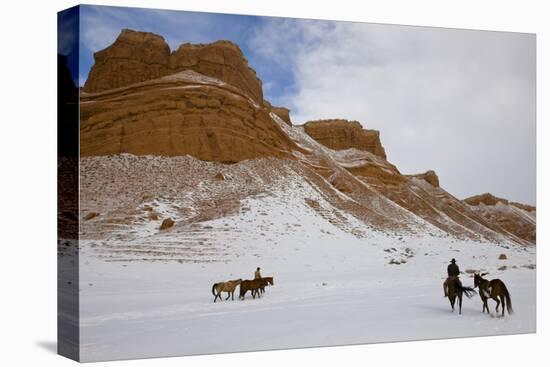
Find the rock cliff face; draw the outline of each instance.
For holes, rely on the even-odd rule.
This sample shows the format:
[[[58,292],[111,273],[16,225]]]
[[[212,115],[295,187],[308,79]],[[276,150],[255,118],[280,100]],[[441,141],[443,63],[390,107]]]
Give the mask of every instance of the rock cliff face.
[[[219,41],[209,44],[200,45],[183,44],[175,52],[171,52],[169,47],[163,37],[151,33],[135,31],[124,29],[112,45],[94,54],[95,63],[83,88],[86,93],[95,93],[126,86],[172,74],[185,70],[192,70],[204,75],[218,79],[238,88],[241,92],[252,98],[257,104],[262,104],[263,100],[262,83],[248,63],[239,47],[230,41]]]
[[[526,240],[532,243],[536,243],[536,208],[532,206],[513,202],[495,196],[489,193],[486,193],[465,199],[464,202],[469,205],[471,209],[486,220],[490,222],[494,225],[502,228],[513,236]]]
[[[436,173],[432,170],[429,170],[425,172],[426,173],[411,175],[407,175],[408,177],[413,178],[419,178],[424,180],[434,187],[438,188],[439,186],[440,188],[439,179]]]
[[[363,129],[362,125],[356,121],[350,121],[342,119],[329,119],[325,120],[309,121],[304,124],[305,132],[320,143],[332,149],[338,150],[352,148],[370,152],[385,159],[386,155],[385,151],[380,142],[379,132],[375,130],[371,130]]]
[[[267,107],[269,111],[274,113],[282,119],[287,125],[292,126],[292,123],[290,117],[290,112],[289,108],[272,106],[271,103],[266,100],[264,100],[263,105]]]
[[[528,212],[533,212],[537,209],[533,206],[528,205],[509,201],[509,200],[497,197],[489,193],[484,193],[484,194],[473,196],[463,200],[470,205],[475,206],[479,206],[477,205],[483,204],[487,206],[496,206],[499,202],[506,205],[510,205],[524,210]]]
[[[507,204],[508,200],[496,197],[489,193],[485,193],[483,194],[474,196],[464,199],[465,202],[470,205],[477,206],[482,203],[485,205],[493,206],[500,202]]]
[[[143,32],[136,32],[129,30],[123,30],[114,43],[108,47],[94,54],[94,64],[83,87],[83,91],[90,93],[100,92],[160,77],[170,73],[169,63],[171,51],[163,37],[155,34]]]
[[[81,110],[80,147],[82,156],[127,153],[139,155],[162,155],[171,156],[188,154],[202,160],[230,163],[267,156],[292,158],[291,151],[300,150],[272,121],[268,109],[255,103],[252,99],[235,87],[219,80],[188,70],[167,76],[99,93],[81,95]]]

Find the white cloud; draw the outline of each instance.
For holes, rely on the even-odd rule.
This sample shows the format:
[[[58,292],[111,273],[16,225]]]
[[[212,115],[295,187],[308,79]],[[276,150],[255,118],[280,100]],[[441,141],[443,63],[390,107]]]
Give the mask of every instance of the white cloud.
[[[487,191],[519,201],[535,203],[535,36],[525,34],[338,22],[271,19],[258,31],[252,43],[258,54],[292,68],[297,84],[297,91],[282,98],[292,110],[293,122],[298,123],[313,119],[337,117],[360,120],[365,127],[380,130],[382,141],[390,160],[407,174],[435,168],[444,187],[460,198]]]

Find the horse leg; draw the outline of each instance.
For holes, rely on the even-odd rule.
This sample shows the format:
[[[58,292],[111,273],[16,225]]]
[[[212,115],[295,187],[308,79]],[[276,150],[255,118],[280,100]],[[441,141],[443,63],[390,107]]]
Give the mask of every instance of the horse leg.
[[[501,294],[500,298],[502,305],[502,317],[506,316],[505,315],[505,309],[506,307],[504,295],[503,297]]]
[[[227,292],[228,294],[228,295],[225,300],[228,300],[230,298],[231,292]]]
[[[458,298],[459,304],[459,315],[461,315],[462,299],[462,294],[460,294]]]
[[[500,302],[498,299],[498,298],[494,297],[496,298],[492,298],[497,302],[496,308],[496,312],[498,315]]]
[[[234,299],[234,289],[231,293],[231,298],[233,302]]]

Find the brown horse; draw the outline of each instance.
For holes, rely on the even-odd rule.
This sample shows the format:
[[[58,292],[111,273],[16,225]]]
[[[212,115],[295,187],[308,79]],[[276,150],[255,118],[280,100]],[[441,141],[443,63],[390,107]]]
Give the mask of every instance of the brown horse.
[[[232,300],[234,300],[233,296],[237,285],[241,284],[242,280],[243,279],[234,279],[236,280],[231,280],[226,282],[214,283],[212,287],[212,294],[215,296],[214,301],[215,302],[218,297],[222,300],[221,293],[223,292],[227,292],[228,294],[226,299],[227,301],[231,295]]]
[[[273,282],[273,277],[263,277],[259,279],[263,280],[262,281],[262,284],[260,288],[260,292],[263,294],[265,291],[265,287],[269,285],[271,285],[271,287],[274,283]]]
[[[489,273],[477,274],[474,275],[474,287],[479,287],[479,294],[483,304],[482,312],[486,311],[490,314],[487,301],[490,298],[497,302],[496,309],[497,315],[499,311],[499,306],[502,302],[502,317],[505,313],[505,307],[511,315],[513,312],[510,294],[505,285],[500,279],[487,280],[482,277]]]
[[[449,277],[447,284],[447,295],[449,299],[451,306],[453,312],[454,312],[456,299],[458,298],[459,313],[461,315],[462,297],[464,293],[469,299],[476,293],[474,289],[470,287],[464,287],[458,277]]]
[[[250,289],[253,299],[255,299],[256,294],[260,299],[260,288],[261,288],[263,284],[263,280],[264,279],[260,278],[259,279],[249,280],[245,280],[241,282],[240,287],[240,292],[239,299],[244,300],[246,294]]]

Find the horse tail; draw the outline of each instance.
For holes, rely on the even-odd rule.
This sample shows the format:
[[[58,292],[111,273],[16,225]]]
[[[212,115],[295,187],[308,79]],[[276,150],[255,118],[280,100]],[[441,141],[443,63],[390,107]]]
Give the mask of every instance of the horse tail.
[[[510,294],[506,287],[504,283],[502,283],[503,291],[506,302],[506,306],[509,314],[512,314],[513,312],[513,311]]]
[[[469,298],[478,293],[471,287],[468,287],[460,286],[462,292]]]
[[[218,283],[214,283],[212,287],[212,293],[215,297],[216,296],[215,289]]]

